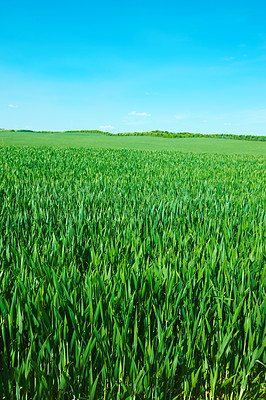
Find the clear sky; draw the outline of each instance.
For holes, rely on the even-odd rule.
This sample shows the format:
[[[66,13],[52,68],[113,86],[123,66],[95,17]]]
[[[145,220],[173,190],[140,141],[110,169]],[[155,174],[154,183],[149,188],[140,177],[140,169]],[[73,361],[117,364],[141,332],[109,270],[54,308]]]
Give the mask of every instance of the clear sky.
[[[175,0],[95,1],[86,0],[44,1],[14,0],[1,2],[0,17],[0,128],[48,130],[99,129],[116,132],[153,130],[184,131],[207,133],[266,134],[266,0],[182,1]]]

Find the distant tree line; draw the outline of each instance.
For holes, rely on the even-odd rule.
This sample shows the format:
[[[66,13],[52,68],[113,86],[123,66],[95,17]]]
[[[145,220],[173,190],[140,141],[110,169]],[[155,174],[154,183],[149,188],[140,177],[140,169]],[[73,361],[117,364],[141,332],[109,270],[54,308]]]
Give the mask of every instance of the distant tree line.
[[[0,131],[9,132],[35,132],[32,130],[21,129],[19,130],[5,129],[0,129]]]
[[[195,137],[216,138],[226,139],[247,140],[262,141],[266,141],[266,136],[246,135],[223,134],[205,134],[185,132],[176,133],[172,132],[156,130],[154,131],[145,132],[123,133],[114,134],[112,135],[125,136],[152,136],[156,137],[175,138],[188,138]]]
[[[131,132],[117,133],[118,134],[97,130],[73,130],[69,131],[64,131],[56,132],[61,133],[91,133],[103,135],[108,136],[147,136],[169,138],[184,138],[203,137],[208,138],[231,139],[237,140],[260,141],[266,141],[266,136],[246,135],[224,134],[207,134],[184,132],[180,132],[178,133],[166,131],[156,130],[145,132],[137,132],[129,133]],[[48,133],[57,133],[54,131],[35,131],[22,129],[18,130],[12,130],[0,129],[0,131],[17,132],[25,132]]]

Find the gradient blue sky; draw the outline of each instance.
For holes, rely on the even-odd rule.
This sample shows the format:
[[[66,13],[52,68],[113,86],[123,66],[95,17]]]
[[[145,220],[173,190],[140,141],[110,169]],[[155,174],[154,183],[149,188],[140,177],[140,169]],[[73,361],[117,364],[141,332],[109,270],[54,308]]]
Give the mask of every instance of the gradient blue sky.
[[[209,133],[226,133],[266,135],[266,1],[226,0],[222,2],[210,1],[117,1],[42,1],[1,1],[0,50],[0,128],[24,128],[42,130],[100,129],[116,132],[159,129],[177,132],[182,131]]]

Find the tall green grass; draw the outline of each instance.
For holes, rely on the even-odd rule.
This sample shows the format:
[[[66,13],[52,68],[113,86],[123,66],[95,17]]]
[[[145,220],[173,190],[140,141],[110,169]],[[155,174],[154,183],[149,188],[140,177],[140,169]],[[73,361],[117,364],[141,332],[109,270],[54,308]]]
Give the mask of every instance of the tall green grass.
[[[0,151],[0,398],[12,399],[263,399],[266,395],[266,381],[265,222],[265,159],[255,157],[118,150],[100,150],[4,147]]]

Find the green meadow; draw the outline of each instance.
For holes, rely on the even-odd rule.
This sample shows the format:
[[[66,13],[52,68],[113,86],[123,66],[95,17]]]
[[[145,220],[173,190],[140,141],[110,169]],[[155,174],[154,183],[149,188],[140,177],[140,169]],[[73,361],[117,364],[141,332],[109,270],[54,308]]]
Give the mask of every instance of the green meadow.
[[[262,142],[250,141],[194,137],[196,138],[184,138],[180,139],[164,138],[145,136],[108,136],[92,133],[70,132],[72,133],[48,132],[41,133],[35,132],[0,132],[0,145],[15,146],[46,146],[69,147],[100,148],[121,149],[144,150],[167,151],[174,151],[206,153],[238,154],[261,155],[266,156],[266,142]]]
[[[249,400],[266,398],[266,265],[265,261],[266,143],[204,138],[174,139],[143,137],[112,137],[80,133],[0,133],[0,399],[181,400]]]

